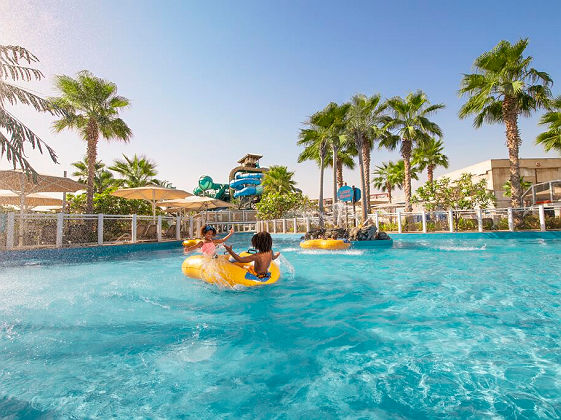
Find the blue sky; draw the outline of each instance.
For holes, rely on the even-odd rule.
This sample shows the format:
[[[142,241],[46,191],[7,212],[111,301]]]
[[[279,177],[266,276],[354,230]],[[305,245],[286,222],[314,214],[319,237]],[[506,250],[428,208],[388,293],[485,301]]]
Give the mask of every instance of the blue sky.
[[[312,163],[298,164],[297,134],[307,117],[331,101],[344,102],[356,93],[404,96],[417,88],[425,91],[432,103],[445,103],[446,109],[433,116],[444,131],[444,139],[452,170],[489,158],[505,158],[504,128],[500,125],[474,130],[471,120],[458,120],[457,113],[462,101],[456,94],[462,73],[469,72],[474,59],[502,39],[515,41],[522,37],[531,38],[527,53],[534,57],[534,67],[548,72],[561,86],[561,33],[558,29],[561,1],[479,1],[403,1],[399,2],[263,1],[183,2],[113,1],[9,1],[0,3],[0,43],[24,45],[38,56],[47,79],[29,86],[43,95],[52,95],[54,74],[74,74],[84,68],[119,85],[119,92],[130,99],[133,105],[122,114],[135,133],[130,144],[100,143],[99,157],[107,163],[123,154],[144,154],[157,162],[161,178],[171,180],[175,186],[192,191],[200,174],[209,174],[218,182],[226,182],[228,171],[247,152],[264,154],[263,165],[284,164],[295,172],[299,187],[312,196],[318,196],[318,170]],[[30,152],[33,165],[42,172],[61,173],[84,154],[85,145],[75,133],[52,134],[50,118],[18,107],[17,114],[57,150],[61,165],[52,165],[46,157]],[[537,117],[521,120],[522,157],[557,156],[533,144],[538,131]],[[396,152],[373,151],[373,164],[400,158]],[[345,172],[349,183],[358,183],[358,172]],[[554,94],[561,94],[559,86],[553,85]],[[331,192],[329,175],[324,186]]]

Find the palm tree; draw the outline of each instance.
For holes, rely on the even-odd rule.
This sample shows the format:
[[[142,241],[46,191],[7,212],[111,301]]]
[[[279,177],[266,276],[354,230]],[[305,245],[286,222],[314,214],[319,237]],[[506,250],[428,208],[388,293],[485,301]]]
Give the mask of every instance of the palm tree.
[[[512,197],[512,191],[511,184],[510,180],[507,180],[503,186],[504,194],[507,197]],[[525,191],[529,189],[532,185],[533,184],[529,181],[525,181],[523,177],[520,177],[520,184],[523,191]]]
[[[548,130],[537,136],[536,143],[543,145],[546,151],[554,149],[561,152],[561,95],[554,100],[551,103],[548,107],[548,112],[541,117],[539,124],[544,125],[548,125]]]
[[[327,165],[331,164],[333,171],[333,218],[336,224],[337,218],[337,209],[336,205],[337,199],[337,173],[339,165],[338,161],[340,152],[348,148],[346,137],[344,136],[345,120],[345,116],[349,108],[349,104],[344,104],[340,106],[332,101],[321,111],[315,114],[312,118],[314,124],[326,130],[328,145],[331,149],[332,153],[332,157],[331,161],[325,162]],[[348,161],[347,156],[341,156],[344,158]]]
[[[350,106],[346,116],[346,132],[349,138],[353,140],[359,153],[358,155],[361,177],[361,188],[363,193],[363,197],[361,201],[362,215],[363,222],[367,218],[369,206],[369,180],[370,168],[365,167],[370,165],[370,154],[371,146],[375,138],[373,134],[377,134],[377,129],[384,120],[382,113],[386,106],[380,103],[381,98],[380,95],[374,95],[370,97],[360,94],[354,96],[351,100]]]
[[[23,47],[17,46],[8,46],[0,45],[0,130],[0,157],[6,156],[7,161],[12,164],[15,170],[18,165],[26,172],[36,174],[26,157],[24,148],[26,144],[42,153],[46,150],[53,162],[57,162],[56,152],[51,148],[29,128],[21,122],[4,107],[4,102],[13,105],[22,104],[31,106],[40,112],[48,112],[52,115],[62,115],[62,111],[51,106],[50,102],[24,89],[6,81],[10,79],[16,82],[22,81],[41,80],[44,76],[41,71],[30,66],[39,61],[36,56]]]
[[[117,94],[117,88],[115,84],[94,76],[86,70],[79,72],[76,79],[65,75],[57,76],[56,86],[62,96],[50,99],[52,103],[66,112],[64,116],[54,123],[53,127],[58,132],[68,128],[78,130],[87,144],[88,172],[86,210],[89,213],[93,212],[93,203],[95,164],[97,160],[97,144],[100,136],[108,140],[116,139],[128,142],[132,134],[130,129],[118,115],[120,109],[129,105],[129,100]]]
[[[341,147],[337,152],[337,158],[335,163],[336,167],[336,189],[341,188],[344,184],[343,169],[346,168],[352,170],[355,168],[355,162],[354,158],[356,157],[357,153],[355,145],[349,142],[344,142]],[[333,159],[327,161],[327,166],[333,166]]]
[[[288,194],[294,192],[296,183],[293,179],[294,172],[288,171],[286,166],[275,165],[271,166],[265,175],[262,183],[265,191],[270,192],[277,192],[281,194]]]
[[[115,185],[115,180],[112,173],[105,169],[105,165],[100,159],[95,163],[94,186],[94,193],[100,193],[110,187]],[[78,182],[86,183],[88,178],[88,167],[87,156],[80,161],[74,162],[71,164],[77,169],[72,174],[72,176],[77,177]]]
[[[396,188],[400,189],[403,188],[405,173],[404,160],[400,160],[395,163],[391,161],[387,163],[383,162],[381,166],[377,166],[374,172],[375,177],[372,180],[374,187],[380,190],[388,193],[388,197],[390,204],[392,201],[392,191]],[[416,180],[418,179],[416,167],[411,167],[411,177]]]
[[[428,182],[433,182],[433,177],[434,169],[439,166],[446,168],[448,168],[449,163],[448,158],[443,152],[443,142],[432,137],[425,142],[421,143],[413,150],[412,161],[413,165],[417,166],[420,171],[427,169]]]
[[[310,128],[301,129],[299,135],[298,145],[306,147],[298,157],[298,162],[302,162],[308,160],[312,160],[316,162],[320,169],[320,179],[318,203],[319,221],[320,227],[324,227],[323,213],[324,215],[323,196],[324,172],[326,165],[325,161],[327,153],[328,141],[329,133],[327,129],[316,124],[317,117],[316,113],[310,117],[306,124]]]
[[[138,156],[135,154],[132,159],[123,154],[123,160],[115,160],[113,164],[109,169],[119,174],[122,178],[115,180],[119,185],[128,188],[134,188],[158,183],[155,177],[157,175],[156,164],[144,156]]]
[[[426,95],[421,91],[409,94],[406,98],[396,97],[389,99],[387,103],[392,112],[392,117],[387,124],[386,128],[393,131],[396,135],[388,135],[381,141],[381,145],[394,150],[399,144],[401,154],[404,164],[404,181],[405,203],[405,211],[412,211],[411,198],[411,179],[412,175],[411,160],[411,156],[413,145],[429,141],[431,135],[442,137],[442,132],[439,126],[427,118],[437,110],[444,108],[444,104],[429,105],[429,101]]]
[[[479,129],[484,123],[504,123],[506,128],[506,141],[508,149],[510,164],[510,179],[512,187],[512,207],[518,207],[522,205],[522,191],[520,183],[519,156],[519,148],[521,141],[518,125],[518,115],[529,116],[534,111],[546,105],[550,94],[549,86],[553,82],[548,74],[537,70],[531,67],[532,57],[523,57],[523,53],[528,44],[528,39],[522,39],[512,45],[507,41],[501,41],[490,51],[484,53],[477,58],[474,64],[476,73],[464,75],[459,92],[461,96],[465,94],[470,97],[460,110],[459,117],[464,118],[470,115],[475,115],[474,126]]]

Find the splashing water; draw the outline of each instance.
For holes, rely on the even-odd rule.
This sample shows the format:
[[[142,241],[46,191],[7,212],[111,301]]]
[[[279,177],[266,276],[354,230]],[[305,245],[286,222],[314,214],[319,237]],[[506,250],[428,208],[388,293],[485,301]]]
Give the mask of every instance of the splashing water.
[[[279,264],[280,269],[282,274],[281,275],[283,279],[288,279],[293,280],[295,275],[295,271],[294,267],[285,256],[281,253],[281,254],[277,260],[276,260]]]

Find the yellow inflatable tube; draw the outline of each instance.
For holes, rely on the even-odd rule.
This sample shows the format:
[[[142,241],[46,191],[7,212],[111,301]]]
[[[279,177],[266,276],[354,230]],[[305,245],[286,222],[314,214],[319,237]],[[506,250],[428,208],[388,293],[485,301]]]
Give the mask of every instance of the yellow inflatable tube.
[[[280,277],[280,270],[278,264],[273,261],[269,269],[270,275],[268,279],[259,280],[251,271],[253,263],[243,263],[231,262],[228,256],[219,256],[218,258],[210,260],[208,256],[198,254],[187,257],[182,264],[182,271],[184,275],[191,278],[201,279],[209,283],[231,286],[242,285],[248,287],[267,285],[275,283]],[[251,254],[244,252],[239,255],[243,257]]]
[[[185,247],[189,247],[195,245],[202,241],[199,239],[187,239],[183,241],[182,245]]]
[[[300,247],[306,249],[316,249],[337,250],[341,250],[348,249],[351,245],[351,243],[343,240],[330,239],[324,240],[326,239],[314,239],[300,242]]]

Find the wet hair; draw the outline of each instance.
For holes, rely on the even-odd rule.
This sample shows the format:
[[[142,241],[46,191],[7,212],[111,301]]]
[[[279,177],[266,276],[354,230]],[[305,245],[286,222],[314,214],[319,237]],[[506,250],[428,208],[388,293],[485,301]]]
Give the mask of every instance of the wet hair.
[[[251,242],[253,247],[260,252],[267,252],[272,250],[272,239],[271,235],[267,232],[259,232],[253,236]]]
[[[200,233],[203,238],[208,231],[212,231],[214,236],[215,234],[216,236],[217,232],[216,230],[213,226],[209,225],[204,225],[201,229]]]

